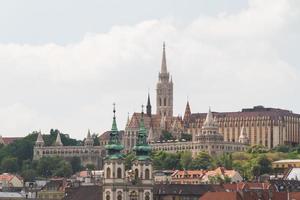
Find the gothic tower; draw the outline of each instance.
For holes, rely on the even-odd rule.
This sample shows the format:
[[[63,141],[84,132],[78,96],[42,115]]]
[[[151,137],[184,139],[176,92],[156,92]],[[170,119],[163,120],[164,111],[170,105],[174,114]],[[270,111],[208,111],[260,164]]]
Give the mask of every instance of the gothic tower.
[[[159,74],[159,81],[158,81],[156,90],[157,94],[156,100],[157,114],[162,116],[166,116],[170,117],[173,116],[173,86],[172,77],[170,81],[170,76],[167,70],[166,58],[165,47],[165,42],[163,45],[163,52],[162,59],[161,70]]]

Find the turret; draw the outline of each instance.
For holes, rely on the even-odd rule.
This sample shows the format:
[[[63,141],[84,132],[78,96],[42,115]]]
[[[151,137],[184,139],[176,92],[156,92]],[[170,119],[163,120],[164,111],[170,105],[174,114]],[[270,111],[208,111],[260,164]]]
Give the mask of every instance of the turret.
[[[35,143],[35,146],[39,147],[43,147],[44,145],[44,141],[40,130],[38,133],[37,139]]]
[[[92,137],[91,138],[90,130],[88,130],[87,137],[85,138],[84,145],[87,146],[93,146],[94,145],[94,141]]]
[[[63,144],[61,140],[60,133],[58,132],[56,140],[54,145],[57,146],[63,146]]]

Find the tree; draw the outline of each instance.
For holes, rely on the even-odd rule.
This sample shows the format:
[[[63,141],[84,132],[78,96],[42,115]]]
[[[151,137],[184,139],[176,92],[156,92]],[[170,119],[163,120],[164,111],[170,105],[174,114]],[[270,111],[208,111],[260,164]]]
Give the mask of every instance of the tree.
[[[192,166],[192,161],[193,161],[192,157],[192,153],[189,151],[185,151],[181,153],[180,163],[183,169],[190,169]]]
[[[160,140],[163,141],[164,140],[165,141],[170,140],[174,140],[175,139],[171,133],[166,131],[162,131],[162,133],[160,137]]]
[[[94,164],[87,164],[86,167],[87,170],[95,170],[96,168]]]
[[[54,173],[54,176],[62,177],[66,177],[67,178],[71,176],[72,174],[72,169],[71,164],[63,160],[59,163],[58,167],[59,166],[56,170],[55,168],[53,175]]]
[[[1,163],[1,168],[3,172],[13,173],[17,172],[18,169],[17,158],[13,157],[6,157],[8,158],[4,158]]]
[[[182,133],[181,136],[181,140],[192,141],[192,134],[186,133]]]
[[[70,162],[72,169],[73,173],[75,173],[81,170],[82,168],[81,161],[79,157],[75,156],[74,158],[73,156]]]
[[[32,169],[27,169],[23,171],[22,171],[21,175],[25,182],[30,181],[34,181],[37,175],[36,171]]]
[[[260,175],[265,174],[270,174],[272,171],[272,164],[270,160],[264,155],[261,156],[260,155],[257,162],[260,167]]]
[[[208,169],[212,167],[212,163],[213,159],[212,158],[208,153],[204,152],[199,152],[196,156],[192,163],[192,168],[195,169]]]
[[[92,136],[92,137],[94,141],[94,146],[100,146],[99,138],[97,134],[93,133]]]

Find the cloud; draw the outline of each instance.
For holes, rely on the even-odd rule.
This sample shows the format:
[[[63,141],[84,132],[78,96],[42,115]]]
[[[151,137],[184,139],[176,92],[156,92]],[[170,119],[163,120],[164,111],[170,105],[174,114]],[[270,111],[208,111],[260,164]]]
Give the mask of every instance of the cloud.
[[[175,113],[182,114],[187,95],[190,97],[192,112],[205,112],[209,105],[216,111],[231,111],[258,104],[285,108],[300,112],[299,99],[299,65],[298,56],[293,50],[296,44],[300,44],[299,14],[300,6],[297,1],[266,0],[268,1],[250,0],[248,8],[235,13],[221,13],[216,16],[203,16],[185,25],[179,24],[171,18],[144,21],[133,26],[114,26],[108,33],[87,33],[80,42],[65,45],[49,44],[40,45],[20,44],[0,44],[0,88],[2,92],[0,103],[0,132],[4,135],[23,135],[32,130],[41,129],[46,132],[51,128],[57,128],[74,137],[83,138],[88,128],[98,133],[110,128],[112,113],[112,102],[117,102],[119,129],[123,128],[128,112],[140,111],[140,105],[146,102],[148,87],[152,96],[152,102],[155,112],[155,86],[160,65],[162,40],[167,42],[167,55],[168,67],[174,79]]]

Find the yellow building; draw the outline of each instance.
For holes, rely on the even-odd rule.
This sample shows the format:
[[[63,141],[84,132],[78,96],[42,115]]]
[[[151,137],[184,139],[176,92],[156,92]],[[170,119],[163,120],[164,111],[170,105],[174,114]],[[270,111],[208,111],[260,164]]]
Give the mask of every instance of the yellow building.
[[[289,159],[285,160],[281,160],[275,161],[272,163],[272,167],[275,169],[281,169],[296,168],[296,167],[299,168],[300,166],[300,159]]]

